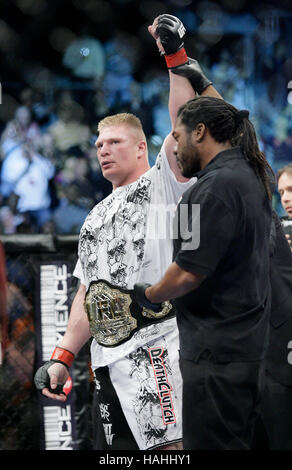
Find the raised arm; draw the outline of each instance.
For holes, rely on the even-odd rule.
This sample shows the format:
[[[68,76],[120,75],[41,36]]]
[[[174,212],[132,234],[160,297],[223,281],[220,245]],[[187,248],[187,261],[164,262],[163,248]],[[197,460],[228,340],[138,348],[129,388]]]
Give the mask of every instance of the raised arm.
[[[178,108],[189,100],[195,97],[195,92],[191,84],[187,78],[173,74],[169,69],[169,97],[168,108],[172,127],[173,128],[176,120]],[[166,138],[165,143],[165,149],[169,164],[178,181],[187,181],[187,179],[182,177],[176,162],[174,151],[175,141],[171,133],[173,129],[172,128],[170,133]],[[155,19],[152,25],[147,28],[149,32],[156,41],[157,46],[161,56],[165,56],[165,51],[158,33],[158,25],[160,25],[160,31],[162,26],[169,28],[169,15],[161,15]],[[176,18],[175,31],[170,32],[171,36],[174,36],[172,47],[174,51],[179,48],[181,44],[184,45],[183,40],[179,35],[178,30],[180,26],[184,36],[185,28],[178,18]]]
[[[170,91],[169,89],[169,111],[172,127],[174,127],[179,107],[189,100],[195,97],[196,93],[188,79],[183,76],[179,76],[178,74],[173,74],[169,68]],[[152,25],[148,27],[149,32],[154,38],[161,55],[165,55],[165,50],[161,42],[158,32],[163,30],[163,28],[169,28],[169,15],[161,15],[155,19]],[[181,48],[183,45],[183,36],[180,37],[178,31],[185,31],[184,26],[177,17],[176,22],[169,32],[169,37],[171,35],[172,43],[168,50],[174,50]],[[168,40],[163,42],[165,43],[170,41]]]
[[[181,21],[175,16],[164,14],[156,18],[153,23],[148,29],[151,35],[155,38],[157,46],[160,52],[165,58],[166,63],[169,73],[169,83],[170,87],[169,96],[169,113],[173,129],[176,121],[178,109],[189,100],[193,98],[198,94],[222,98],[210,81],[204,74],[199,64],[196,60],[189,58],[186,53],[184,46],[185,29]],[[170,132],[165,141],[165,148],[169,164],[175,176],[178,181],[187,181],[187,179],[181,176],[181,173],[177,165],[176,158],[174,153],[175,141]]]

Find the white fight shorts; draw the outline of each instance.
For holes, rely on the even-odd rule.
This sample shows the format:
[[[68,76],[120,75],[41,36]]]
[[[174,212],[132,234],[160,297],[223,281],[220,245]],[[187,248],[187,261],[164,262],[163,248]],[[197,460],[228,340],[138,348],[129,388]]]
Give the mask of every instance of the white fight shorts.
[[[176,328],[170,332],[143,345],[130,354],[104,367],[97,368],[94,372],[98,397],[97,402],[97,408],[105,435],[106,449],[117,450],[139,449],[144,450],[153,449],[176,442],[182,441],[182,380],[179,365],[179,350],[178,333]]]

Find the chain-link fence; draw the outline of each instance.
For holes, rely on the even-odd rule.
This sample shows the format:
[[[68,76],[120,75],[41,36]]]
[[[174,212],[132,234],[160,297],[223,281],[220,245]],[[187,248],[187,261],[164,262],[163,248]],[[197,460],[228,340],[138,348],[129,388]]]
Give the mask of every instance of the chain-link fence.
[[[6,260],[7,306],[7,339],[0,369],[0,450],[33,450],[49,448],[46,439],[53,439],[55,449],[62,445],[62,429],[58,441],[58,422],[53,430],[52,418],[48,418],[48,422],[44,422],[43,412],[45,411],[40,402],[40,395],[36,390],[33,383],[33,377],[36,369],[40,364],[42,352],[47,348],[52,353],[51,345],[57,343],[56,332],[48,323],[45,316],[48,312],[48,306],[42,305],[41,292],[46,292],[45,298],[50,299],[50,282],[47,276],[40,286],[40,274],[44,266],[47,273],[50,266],[56,271],[60,265],[66,266],[67,280],[66,280],[67,308],[68,312],[76,291],[78,280],[72,276],[77,256],[77,236],[61,236],[55,237],[50,234],[32,235],[20,235],[1,236]],[[76,434],[70,436],[72,449],[92,449],[91,414],[91,401],[93,385],[90,379],[89,364],[89,349],[87,344],[78,355],[72,371],[74,404],[74,414],[73,418]],[[55,318],[54,307],[50,315]],[[57,406],[52,408],[58,414]],[[66,330],[63,323],[62,331]],[[51,400],[46,400],[54,404]]]

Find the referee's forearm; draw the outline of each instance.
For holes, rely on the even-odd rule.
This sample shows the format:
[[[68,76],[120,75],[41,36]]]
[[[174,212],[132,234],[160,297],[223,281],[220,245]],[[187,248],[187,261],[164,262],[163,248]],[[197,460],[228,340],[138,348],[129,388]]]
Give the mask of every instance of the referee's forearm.
[[[150,287],[146,289],[145,294],[150,301],[154,303],[160,303],[164,301],[174,299],[182,296],[190,292],[198,287],[203,280],[204,277],[195,274],[184,270],[178,266],[174,261],[168,269],[165,274],[161,281]]]

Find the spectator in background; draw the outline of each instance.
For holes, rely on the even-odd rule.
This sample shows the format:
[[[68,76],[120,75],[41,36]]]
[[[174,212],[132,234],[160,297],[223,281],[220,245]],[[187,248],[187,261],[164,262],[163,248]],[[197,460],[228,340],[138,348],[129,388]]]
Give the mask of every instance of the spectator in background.
[[[9,155],[13,152],[19,149],[24,141],[28,140],[34,145],[38,145],[41,137],[41,133],[38,124],[32,120],[30,109],[26,106],[21,106],[17,108],[13,119],[7,123],[2,134],[1,139],[1,147],[2,161]]]
[[[23,166],[24,162],[22,158],[22,152],[21,148],[23,143],[23,137],[18,123],[14,121],[9,121],[6,126],[1,138],[1,152],[2,156],[1,175],[1,195],[4,197],[8,197],[12,191],[15,183],[24,169]],[[11,171],[9,168],[11,162]]]
[[[6,201],[6,205],[10,205],[12,198],[16,205],[16,209],[19,214],[24,216],[28,216],[32,226],[32,231],[39,232],[43,224],[51,218],[51,212],[50,208],[51,202],[51,198],[49,188],[49,181],[54,177],[55,169],[53,164],[39,153],[35,149],[30,141],[26,141],[19,147],[6,156],[1,169],[1,192]]]
[[[278,170],[277,177],[278,185],[278,189],[281,199],[281,203],[287,215],[281,218],[281,220],[286,238],[287,238],[292,250],[291,239],[292,241],[292,163],[291,163]]]
[[[239,71],[234,62],[228,49],[223,49],[219,55],[218,62],[216,62],[211,66],[210,75],[214,81],[217,85],[218,89],[224,94],[226,101],[232,102],[234,95],[237,80],[240,80]]]
[[[90,135],[90,129],[88,125],[84,124],[84,111],[81,105],[75,101],[73,99],[70,93],[64,92],[57,106],[57,113],[58,119],[47,129],[53,140],[53,142],[59,152],[66,152],[70,147],[78,145],[79,146],[87,146]]]
[[[288,128],[285,133],[284,135],[274,138],[273,144],[275,156],[276,161],[277,160],[283,164],[290,162],[292,157],[292,128]],[[278,119],[282,121],[282,122],[286,120],[282,117]],[[282,128],[283,133],[283,129],[284,125]]]
[[[131,98],[129,103],[122,106],[118,109],[122,112],[127,112],[135,114],[141,121],[143,126],[144,131],[147,138],[153,133],[153,108],[152,103],[147,102],[143,98],[143,89],[141,84],[135,80],[133,80],[130,86],[129,93],[130,91]],[[169,123],[169,116],[167,111],[167,119]]]
[[[24,150],[25,146],[29,146],[33,153],[40,144],[42,136],[37,123],[32,120],[30,110],[28,106],[24,105],[17,108],[13,119],[7,123],[1,137],[1,147],[2,161],[0,173],[0,190],[2,202],[1,206],[0,215],[1,223],[3,232],[8,234],[16,232],[19,225],[27,222],[27,215],[19,213],[18,206],[20,197],[15,191],[23,176],[27,173],[29,166],[29,162]]]
[[[98,197],[97,193],[98,187],[92,179],[91,174],[90,161],[86,152],[83,152],[80,147],[75,146],[69,149],[66,155],[63,168],[57,174],[55,179],[56,185],[57,195],[60,202],[59,206],[54,211],[53,219],[57,233],[79,233],[82,225],[86,217],[97,201]],[[100,196],[103,198],[104,194]]]
[[[138,48],[137,43],[137,37],[133,38],[125,33],[124,31],[117,31],[112,39],[105,43],[106,63],[106,69],[104,79],[104,86],[105,94],[108,106],[115,109],[115,113],[121,111],[120,107],[131,102],[131,92],[130,88],[134,79],[133,76],[137,59],[137,54]]]
[[[25,140],[28,140],[37,144],[38,140],[41,135],[40,129],[37,123],[32,120],[32,116],[31,112],[29,108],[25,106],[21,106],[16,110],[15,117],[15,121],[19,124],[22,135]]]
[[[33,121],[38,125],[42,132],[50,125],[55,121],[56,117],[52,111],[52,105],[47,102],[48,101],[45,97],[45,91],[39,88],[32,88],[26,87],[21,91],[20,96],[20,100],[23,106],[25,106],[30,110]]]
[[[278,190],[281,197],[281,202],[283,207],[286,212],[289,219],[292,219],[292,163],[289,164],[278,170],[277,178],[278,182]],[[291,154],[290,157],[291,159]]]
[[[89,91],[86,98],[86,102],[85,106],[89,116],[90,122],[95,124],[97,122],[102,119],[110,113],[110,107],[107,101],[106,96],[104,82],[102,78],[99,78],[95,83],[95,89]]]
[[[2,144],[4,147],[4,151],[6,145],[9,141],[11,139],[17,138],[17,140],[25,141],[28,140],[34,144],[34,145],[38,145],[39,141],[41,137],[41,132],[38,124],[32,118],[32,114],[30,109],[26,106],[19,106],[16,110],[13,120],[8,123],[6,128],[3,133],[2,138]],[[15,129],[13,134],[13,125]]]
[[[12,234],[17,232],[20,225],[26,223],[26,217],[18,213],[17,210],[18,197],[13,193],[7,198],[5,199],[2,198],[1,202],[0,213],[0,231],[4,234]]]

